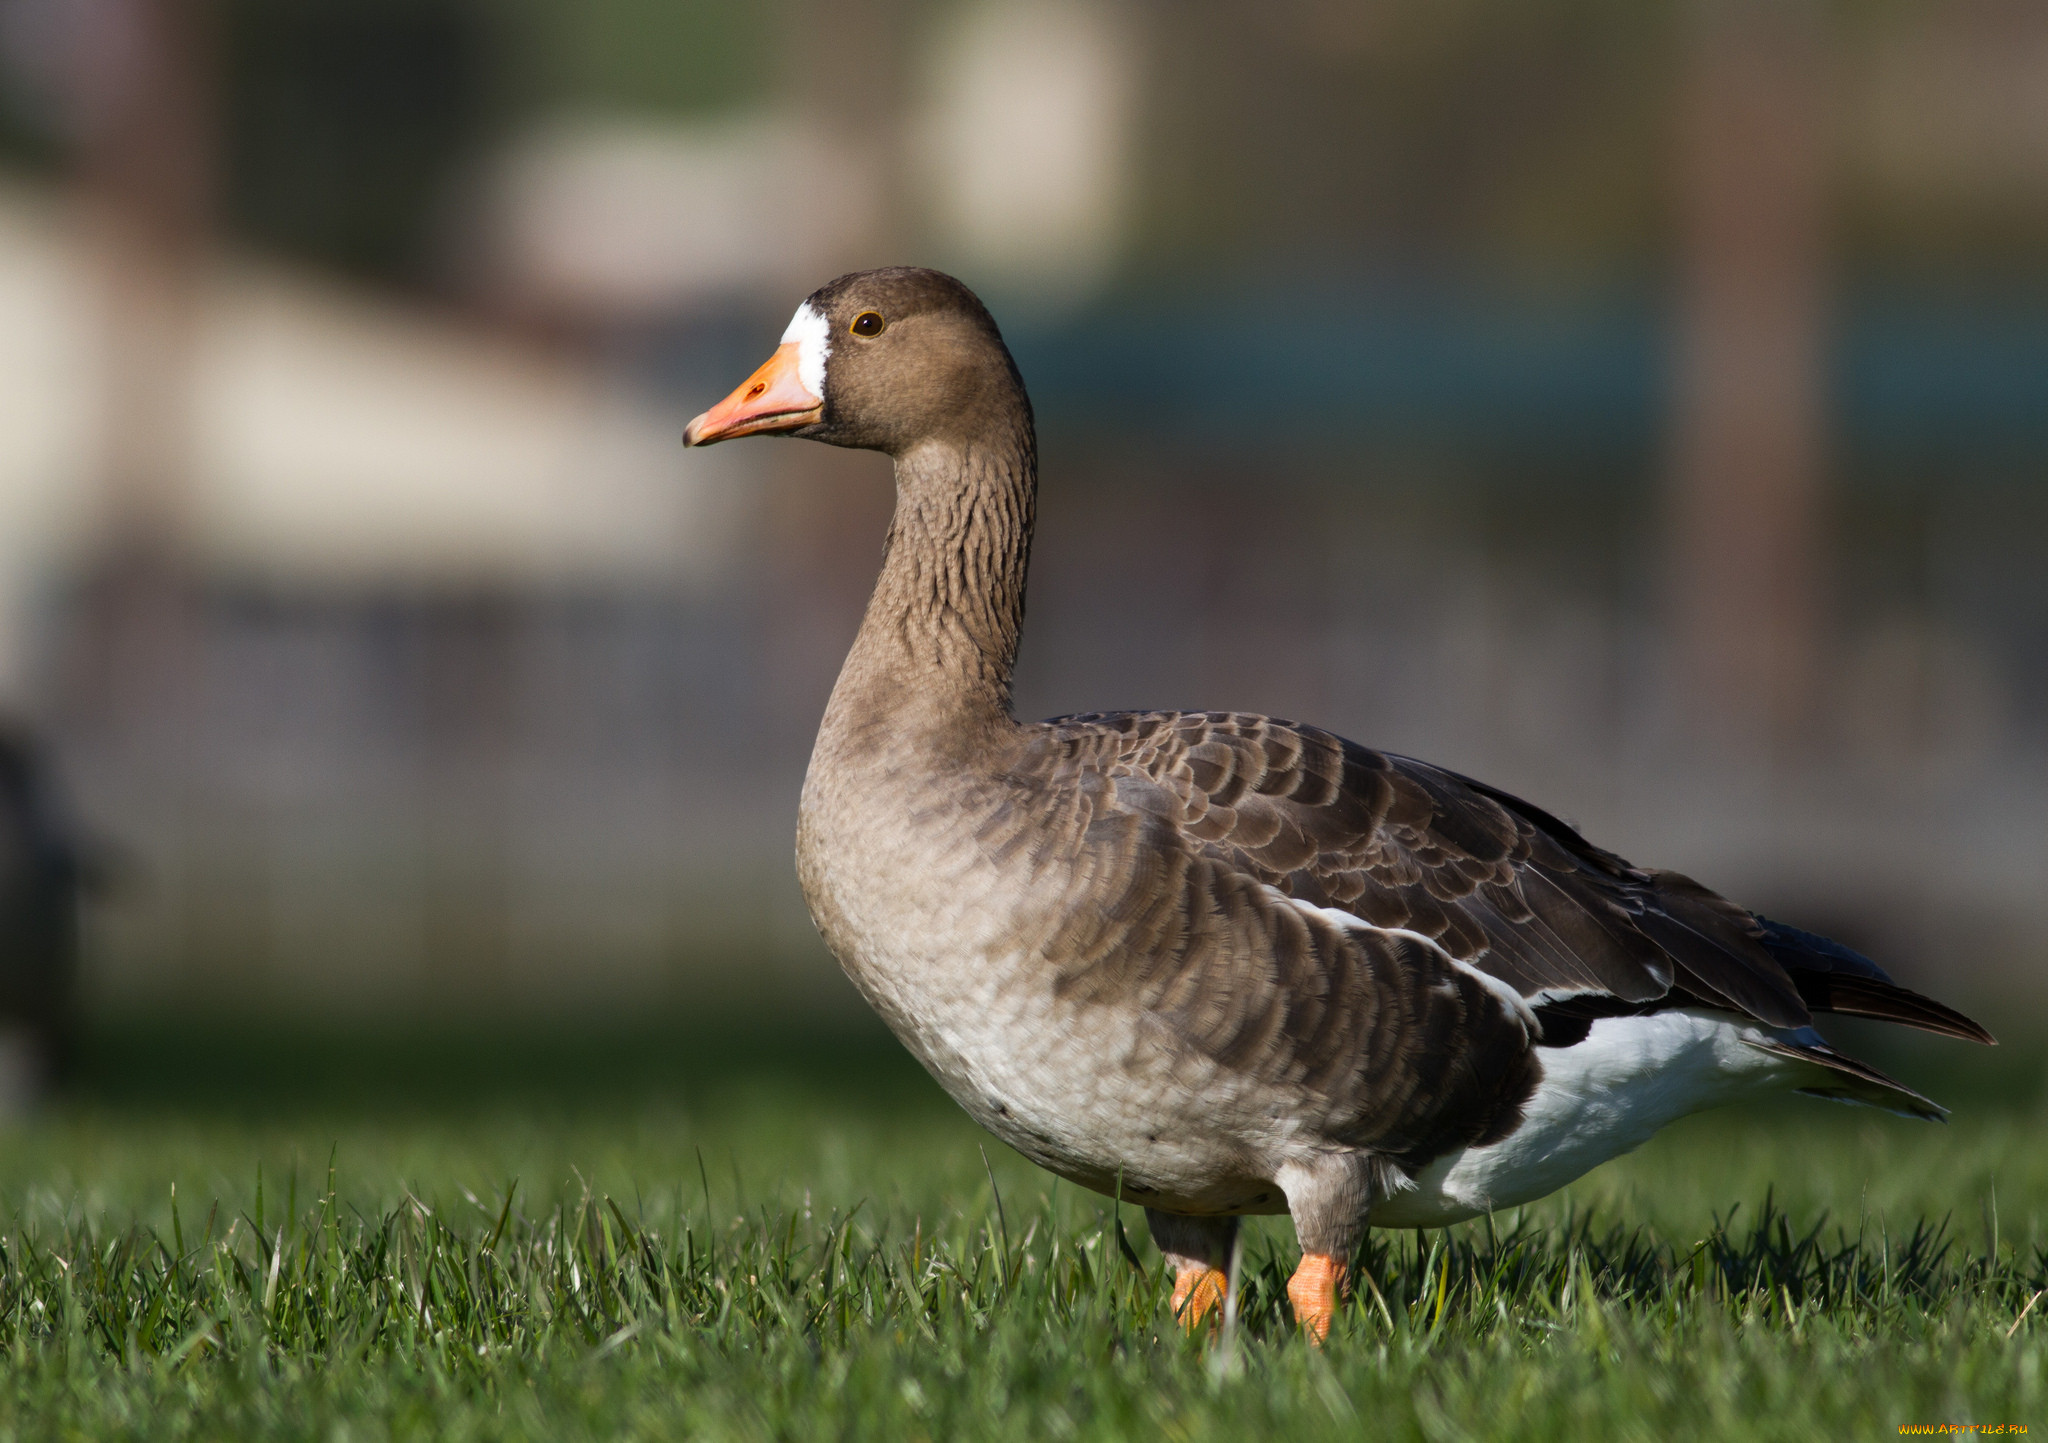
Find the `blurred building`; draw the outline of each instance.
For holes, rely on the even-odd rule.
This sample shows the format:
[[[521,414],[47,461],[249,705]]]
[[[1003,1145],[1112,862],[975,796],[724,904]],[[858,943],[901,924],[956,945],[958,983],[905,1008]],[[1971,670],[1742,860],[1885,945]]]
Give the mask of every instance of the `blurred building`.
[[[1965,969],[1946,993],[2033,990],[2048,943],[2048,317],[2048,11],[2013,0],[1843,10],[1745,0],[1323,4],[833,3],[221,3],[152,92],[183,101],[191,185],[173,196],[124,180],[120,129],[80,130],[77,0],[0,5],[1,111],[18,172],[0,197],[0,671],[56,746],[80,809],[135,861],[92,925],[86,972],[96,1006],[262,1004],[372,1009],[682,1005],[706,996],[838,1001],[789,876],[790,829],[810,735],[873,574],[889,499],[879,460],[766,441],[685,456],[675,433],[758,362],[802,293],[845,268],[905,260],[953,267],[991,298],[1039,404],[1046,479],[1019,707],[1232,706],[1296,716],[1486,777],[1582,822],[1596,839],[1919,969]],[[172,385],[157,412],[107,379],[108,298],[144,270]],[[125,270],[89,244],[94,204],[151,216]],[[191,19],[183,0],[101,0],[137,15]]]

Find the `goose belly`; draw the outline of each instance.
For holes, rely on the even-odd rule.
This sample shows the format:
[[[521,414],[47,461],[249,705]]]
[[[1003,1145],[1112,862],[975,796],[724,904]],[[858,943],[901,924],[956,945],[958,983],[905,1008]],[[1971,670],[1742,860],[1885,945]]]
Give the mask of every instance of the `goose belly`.
[[[1665,1125],[1690,1113],[1749,1097],[1784,1085],[1789,1064],[1748,1044],[1773,1037],[1772,1031],[1700,1009],[1678,1009],[1646,1016],[1595,1020],[1587,1037],[1573,1047],[1538,1050],[1545,1071],[1516,1131],[1496,1144],[1461,1149],[1434,1160],[1416,1175],[1415,1185],[1374,1207],[1370,1220],[1373,1226],[1438,1226],[1538,1199],[1573,1181],[1600,1164],[1635,1149]]]
[[[1104,1007],[1076,1007],[1055,997],[1042,969],[1021,958],[987,960],[943,995],[926,988],[897,988],[871,970],[855,978],[905,1045],[973,1119],[1030,1160],[1072,1181],[1129,1202],[1188,1212],[1283,1211],[1285,1205],[1258,1141],[1273,1123],[1241,1080],[1171,1045],[1144,1016]]]

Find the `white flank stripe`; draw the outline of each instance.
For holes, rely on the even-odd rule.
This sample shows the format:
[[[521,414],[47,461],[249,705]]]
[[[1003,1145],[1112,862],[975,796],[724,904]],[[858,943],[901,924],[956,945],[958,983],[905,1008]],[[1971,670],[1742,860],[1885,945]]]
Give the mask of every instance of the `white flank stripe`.
[[[1540,1035],[1540,1027],[1528,1002],[1510,985],[1479,968],[1453,956],[1434,939],[1411,929],[1380,927],[1339,908],[1319,907],[1300,899],[1287,897],[1276,888],[1267,887],[1270,892],[1307,913],[1320,916],[1343,929],[1409,939],[1430,949],[1450,966],[1477,981],[1500,1000],[1510,1015],[1520,1019],[1529,1035]]]

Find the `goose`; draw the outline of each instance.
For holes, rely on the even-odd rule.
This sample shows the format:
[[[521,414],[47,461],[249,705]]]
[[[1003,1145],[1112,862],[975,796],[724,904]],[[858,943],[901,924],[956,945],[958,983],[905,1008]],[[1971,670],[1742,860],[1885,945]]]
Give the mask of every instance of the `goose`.
[[[685,430],[687,446],[768,433],[878,451],[893,458],[896,500],[878,580],[819,727],[801,796],[795,861],[814,924],[861,994],[952,1098],[985,1129],[1057,1176],[1144,1208],[1150,1233],[1174,1272],[1171,1310],[1191,1330],[1223,1303],[1240,1217],[1289,1212],[1302,1254],[1287,1289],[1298,1327],[1325,1340],[1367,1226],[1438,1226],[1542,1197],[1696,1110],[1785,1089],[1939,1119],[1941,1107],[1829,1044],[1812,1025],[1816,1012],[1873,1018],[1989,1044],[1989,1032],[1837,942],[1757,916],[1678,873],[1635,867],[1530,802],[1445,769],[1278,718],[1230,712],[1101,712],[1020,723],[1010,706],[1037,492],[1034,412],[992,316],[965,284],[934,270],[900,267],[842,275],[805,299],[766,364]]]

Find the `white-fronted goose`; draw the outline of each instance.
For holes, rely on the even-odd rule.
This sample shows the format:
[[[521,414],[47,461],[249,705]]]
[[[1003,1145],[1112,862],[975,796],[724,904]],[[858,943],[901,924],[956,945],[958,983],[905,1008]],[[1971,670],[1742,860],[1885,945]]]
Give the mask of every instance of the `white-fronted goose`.
[[[802,796],[796,860],[815,923],[857,987],[954,1099],[991,1132],[1057,1175],[1145,1205],[1152,1234],[1177,1271],[1173,1306],[1190,1326],[1219,1301],[1239,1215],[1290,1211],[1304,1255],[1288,1290],[1302,1326],[1322,1338],[1365,1225],[1435,1226],[1541,1197],[1697,1109],[1784,1087],[1932,1118],[1939,1107],[1828,1045],[1812,1026],[1813,1012],[1851,1013],[1988,1043],[1985,1030],[1834,942],[1759,918],[1679,874],[1635,868],[1537,807],[1465,777],[1288,721],[1227,713],[1101,713],[1019,724],[1009,706],[1036,500],[1035,428],[1025,389],[992,319],[966,286],[931,270],[893,268],[840,277],[802,303],[772,358],[731,396],[689,424],[689,445],[772,431],[893,456],[898,497],[879,580],[824,716]]]

